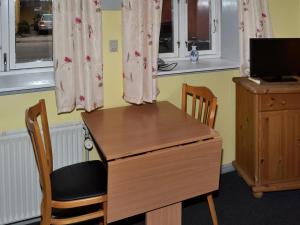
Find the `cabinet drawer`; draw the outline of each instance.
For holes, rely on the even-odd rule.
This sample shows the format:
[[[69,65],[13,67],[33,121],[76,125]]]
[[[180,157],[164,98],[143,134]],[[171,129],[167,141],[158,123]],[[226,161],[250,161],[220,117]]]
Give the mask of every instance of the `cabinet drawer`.
[[[289,94],[271,94],[261,95],[259,99],[259,110],[262,111],[285,110],[283,109],[300,109],[300,93],[293,93]]]

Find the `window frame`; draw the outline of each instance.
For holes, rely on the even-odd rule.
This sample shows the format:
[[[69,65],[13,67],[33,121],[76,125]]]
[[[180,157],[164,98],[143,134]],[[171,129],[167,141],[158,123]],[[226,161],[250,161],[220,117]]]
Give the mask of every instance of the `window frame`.
[[[16,37],[15,33],[16,33],[15,21],[16,17],[15,12],[15,1],[9,1],[8,10],[9,19],[8,24],[8,40],[10,48],[9,49],[9,55],[10,59],[9,64],[9,68],[10,70],[19,69],[29,69],[45,67],[49,67],[53,66],[53,60],[51,61],[44,61],[38,60],[30,62],[21,63],[17,63],[16,60]]]
[[[55,85],[54,72],[53,61],[38,61],[26,63],[16,63],[15,52],[15,28],[15,2],[8,0],[0,0],[0,96],[3,95],[36,91],[40,91],[52,89],[56,86]],[[6,66],[4,63],[4,54],[6,54]],[[14,44],[14,47],[10,46]],[[12,51],[15,54],[11,54]]]
[[[175,58],[178,56],[179,52],[178,44],[179,38],[179,31],[178,33],[179,27],[179,18],[178,11],[179,13],[178,2],[180,0],[172,0],[171,5],[172,6],[171,8],[173,27],[173,52],[167,53],[159,53],[159,56],[162,58]]]
[[[0,72],[8,72],[16,70],[20,70],[21,71],[25,69],[36,69],[38,73],[40,68],[53,68],[53,61],[44,61],[38,60],[30,62],[18,63],[16,61],[16,37],[15,33],[16,33],[15,21],[16,17],[15,12],[15,1],[4,0],[0,0],[1,2],[1,19],[0,23],[1,31],[1,36],[0,43],[2,47],[0,50],[1,55],[0,60],[1,60],[0,67]],[[4,65],[3,55],[6,54],[6,65]]]
[[[8,32],[8,26],[4,26],[4,22],[6,25],[8,22],[8,1],[6,1],[0,0],[1,1],[0,8],[1,6],[0,11],[1,12],[0,17],[1,17],[0,24],[1,33],[0,34],[1,38],[0,39],[1,42],[0,43],[1,48],[0,49],[0,61],[1,59],[0,66],[0,72],[4,72],[8,71],[8,67],[9,59],[7,56],[6,66],[4,63],[4,54],[8,52],[9,50],[8,48],[9,44],[7,39],[4,34],[7,34]]]
[[[159,57],[164,59],[168,61],[179,60],[187,60],[189,57],[190,51],[186,48],[188,37],[188,0],[172,0],[172,5],[173,7],[172,14],[174,26],[174,52],[170,53],[159,53]],[[199,58],[220,58],[221,54],[221,20],[220,22],[221,14],[221,3],[217,0],[211,0],[211,10],[210,27],[215,26],[216,32],[210,32],[212,44],[212,50],[202,50],[198,51],[199,55]]]

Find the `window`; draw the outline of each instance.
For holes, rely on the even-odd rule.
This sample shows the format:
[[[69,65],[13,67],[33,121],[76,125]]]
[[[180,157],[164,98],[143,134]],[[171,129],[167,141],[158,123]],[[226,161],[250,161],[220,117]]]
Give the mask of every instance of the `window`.
[[[52,25],[53,21],[52,12],[52,0],[1,0],[0,23],[0,27],[1,31],[0,36],[0,75],[11,76],[16,75],[23,76],[25,81],[31,73],[36,78],[36,74],[45,75],[45,71],[53,71]],[[39,83],[39,79],[35,80],[35,83]],[[19,76],[17,80],[21,80]],[[46,76],[49,77],[49,72]]]
[[[215,0],[164,0],[163,3],[161,27],[159,49],[160,57],[169,58],[167,57],[178,58],[184,58],[188,56],[194,44],[199,52],[200,57],[220,57],[220,22],[219,24],[220,10],[219,1]]]

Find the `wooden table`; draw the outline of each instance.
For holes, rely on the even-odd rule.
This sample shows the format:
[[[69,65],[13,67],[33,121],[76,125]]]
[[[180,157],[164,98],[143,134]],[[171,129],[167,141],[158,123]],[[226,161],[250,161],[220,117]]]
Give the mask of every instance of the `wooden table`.
[[[90,113],[82,113],[83,120],[98,147],[99,154],[106,160],[108,168],[108,223],[146,212],[146,225],[181,225],[181,202],[186,199],[213,191],[218,189],[221,159],[221,146],[222,142],[217,132],[202,124],[177,108],[169,102],[160,102],[139,106],[128,106],[101,110]]]

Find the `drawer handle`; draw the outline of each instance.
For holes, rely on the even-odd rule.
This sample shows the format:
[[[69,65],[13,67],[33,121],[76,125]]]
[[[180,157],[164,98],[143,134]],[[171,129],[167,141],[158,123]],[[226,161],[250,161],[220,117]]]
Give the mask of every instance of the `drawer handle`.
[[[281,103],[281,105],[286,105],[287,102],[284,100],[282,100]]]
[[[272,107],[274,104],[275,99],[272,97],[271,96],[270,101],[268,105],[270,107]]]

